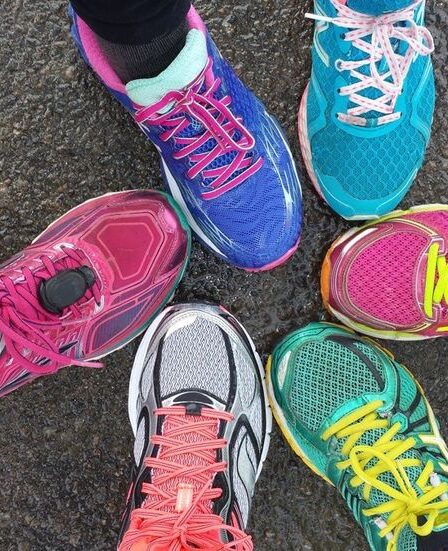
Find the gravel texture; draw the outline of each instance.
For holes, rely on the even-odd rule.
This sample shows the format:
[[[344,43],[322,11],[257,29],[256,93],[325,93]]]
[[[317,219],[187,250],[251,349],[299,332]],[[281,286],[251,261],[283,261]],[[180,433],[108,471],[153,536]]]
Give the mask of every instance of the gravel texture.
[[[0,98],[0,258],[5,259],[28,243],[54,219],[82,201],[110,191],[161,186],[156,153],[116,102],[112,101],[78,57],[69,37],[64,0],[2,0],[0,4],[0,72],[3,91]],[[108,358],[106,371],[71,368],[19,390],[0,402],[0,439],[0,551],[81,550],[114,550],[128,479],[132,438],[126,407],[128,378],[137,342]],[[310,321],[327,318],[319,296],[318,275],[323,255],[333,240],[350,225],[331,212],[319,199],[304,176],[305,226],[301,248],[287,265],[268,273],[251,275],[229,267],[196,244],[190,268],[177,293],[176,300],[203,299],[222,303],[244,323],[264,357],[284,334]],[[312,24],[303,17],[311,7],[310,0],[201,0],[198,5],[224,55],[228,57],[249,86],[255,90],[287,130],[297,162],[301,164],[295,126],[297,104],[309,76]],[[271,449],[255,496],[250,527],[258,551],[289,550],[368,550],[363,535],[335,491],[314,475],[292,454],[275,428]],[[427,17],[436,42],[435,61],[439,96],[433,136],[427,161],[404,205],[447,201],[448,135],[447,54],[448,0],[430,0]],[[446,363],[448,340],[415,344],[390,344],[390,348],[411,368],[426,389],[446,434]]]

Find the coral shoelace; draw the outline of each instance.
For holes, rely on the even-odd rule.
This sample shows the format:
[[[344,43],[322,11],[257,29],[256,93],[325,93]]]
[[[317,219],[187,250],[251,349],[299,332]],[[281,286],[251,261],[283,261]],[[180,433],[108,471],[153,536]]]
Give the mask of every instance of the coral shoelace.
[[[53,277],[61,270],[70,269],[75,269],[86,263],[86,257],[81,251],[62,246],[64,253],[64,258],[54,261],[46,255],[39,258],[43,266],[34,272],[25,266],[21,270],[24,280],[17,284],[9,276],[0,276],[0,333],[3,338],[4,347],[12,359],[30,372],[40,374],[51,373],[70,362],[75,365],[90,367],[102,367],[100,363],[75,360],[68,360],[67,356],[60,353],[58,348],[39,327],[50,327],[60,324],[60,316],[50,313],[41,306],[38,299],[38,288],[40,281]],[[84,297],[88,300],[92,295],[98,304],[101,298],[98,285],[96,282]],[[30,352],[35,355],[40,356],[44,361],[37,363],[27,358]],[[75,317],[79,313],[79,308],[73,304],[70,309]]]
[[[330,0],[339,13],[335,18],[312,14],[306,14],[310,18],[319,21],[331,23],[339,27],[350,29],[344,36],[344,40],[352,43],[354,47],[367,54],[364,59],[357,61],[337,60],[337,68],[341,71],[349,71],[352,78],[356,79],[355,83],[340,88],[339,93],[343,96],[347,96],[354,107],[348,109],[347,113],[338,113],[338,117],[341,121],[358,126],[366,126],[370,123],[364,115],[372,111],[379,113],[378,119],[373,119],[375,123],[381,125],[395,121],[401,117],[401,113],[394,110],[415,54],[429,56],[434,50],[434,41],[428,29],[415,23],[414,18],[415,10],[421,7],[423,0],[418,0],[405,9],[375,17],[357,12],[342,4],[340,0]],[[360,93],[370,88],[377,89],[382,95],[374,100]],[[406,43],[408,46],[404,55],[397,52],[401,43]],[[368,66],[370,74],[364,74],[360,69]],[[387,66],[386,70],[380,73],[379,67]]]
[[[203,181],[208,181],[207,190],[202,193],[203,198],[209,200],[217,197],[241,184],[254,174],[261,168],[263,161],[261,157],[256,158],[252,151],[255,145],[255,140],[239,118],[234,116],[230,109],[231,99],[228,95],[219,100],[214,97],[222,81],[217,77],[207,89],[205,85],[206,75],[212,70],[210,58],[206,68],[194,83],[182,91],[171,91],[159,102],[152,106],[140,109],[135,115],[136,121],[141,125],[155,125],[167,128],[159,137],[166,142],[173,139],[178,149],[173,154],[174,159],[179,160],[188,157],[190,167],[187,172],[188,179],[193,179],[200,174]],[[191,137],[182,136],[182,132],[190,126],[192,119],[203,127],[203,131]],[[221,155],[229,154],[229,160],[222,166],[210,167]],[[216,144],[211,148],[207,147],[210,139]],[[201,147],[207,150],[200,152]]]
[[[363,499],[368,502],[373,488],[381,492],[390,499],[379,505],[362,511],[367,516],[376,518],[376,523],[380,528],[380,535],[388,540],[387,551],[396,551],[400,534],[407,524],[419,536],[428,536],[437,524],[438,516],[448,511],[448,483],[442,482],[434,472],[434,465],[430,461],[424,466],[417,457],[401,457],[414,447],[416,442],[412,437],[393,440],[402,427],[398,421],[388,428],[389,420],[381,417],[377,411],[385,404],[381,401],[374,401],[346,416],[324,432],[323,439],[328,440],[333,436],[346,439],[340,453],[348,459],[339,462],[338,466],[341,470],[352,469],[354,474],[350,484],[355,488],[363,485]],[[381,437],[371,446],[355,444],[367,430],[387,429]],[[421,468],[421,473],[416,482],[421,491],[420,496],[408,478],[405,468]],[[390,473],[396,482],[397,488],[391,486],[377,478],[383,473]],[[423,524],[419,522],[422,518],[427,518]]]
[[[159,418],[164,416],[164,428],[163,435],[153,435],[152,442],[155,446],[159,446],[159,456],[145,458],[145,466],[152,470],[152,483],[144,483],[141,492],[147,496],[141,508],[134,510],[131,517],[131,524],[120,546],[120,551],[199,551],[253,551],[251,538],[241,530],[233,526],[224,524],[221,516],[211,513],[212,501],[221,497],[222,489],[212,487],[214,476],[226,469],[226,462],[216,462],[217,451],[225,447],[227,441],[217,436],[221,420],[227,422],[234,417],[229,413],[203,408],[200,416],[188,415],[184,406],[175,406],[157,409],[155,413]],[[223,542],[221,537],[224,532],[231,541]]]

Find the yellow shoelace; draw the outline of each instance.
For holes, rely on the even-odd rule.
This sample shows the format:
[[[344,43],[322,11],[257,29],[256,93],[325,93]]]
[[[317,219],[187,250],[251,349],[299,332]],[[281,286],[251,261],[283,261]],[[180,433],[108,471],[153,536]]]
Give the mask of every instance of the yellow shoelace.
[[[381,417],[377,411],[385,404],[378,400],[364,406],[344,417],[324,432],[322,438],[327,440],[334,436],[339,439],[347,438],[341,450],[342,455],[347,456],[346,460],[341,461],[336,465],[342,470],[352,468],[354,475],[349,484],[355,488],[364,485],[362,492],[363,499],[368,503],[372,489],[376,489],[390,497],[389,501],[363,511],[366,516],[388,517],[380,531],[380,535],[388,539],[387,551],[396,551],[400,533],[407,524],[419,536],[428,536],[437,524],[438,517],[444,511],[448,514],[448,501],[439,500],[443,496],[448,498],[448,483],[441,483],[435,486],[430,483],[430,479],[434,472],[434,466],[430,460],[424,467],[419,458],[408,458],[400,457],[415,446],[416,442],[412,437],[401,440],[393,440],[402,426],[398,422],[389,427],[389,420]],[[387,429],[385,433],[375,442],[374,446],[356,444],[365,432],[374,429]],[[405,468],[421,467],[422,471],[416,482],[422,492],[420,496],[410,481]],[[386,472],[391,473],[396,481],[398,489],[380,480],[379,476]],[[374,459],[378,460],[370,467],[366,466]],[[426,516],[424,524],[418,524]],[[448,518],[444,518],[443,522],[448,522]]]
[[[448,304],[448,265],[445,256],[439,256],[440,245],[438,243],[434,243],[429,250],[427,262],[427,268],[424,297],[424,310],[427,317],[431,318],[433,315],[433,305],[436,304],[436,305],[440,304],[443,298]],[[436,274],[438,279],[436,284]],[[443,329],[448,330],[448,328]]]

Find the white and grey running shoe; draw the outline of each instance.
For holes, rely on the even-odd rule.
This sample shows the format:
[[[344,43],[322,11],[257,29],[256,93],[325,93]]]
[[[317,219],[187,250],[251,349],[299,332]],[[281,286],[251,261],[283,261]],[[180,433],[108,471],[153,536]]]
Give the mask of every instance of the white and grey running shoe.
[[[131,375],[129,399],[129,414],[135,437],[133,476],[120,536],[119,551],[173,551],[183,549],[249,551],[253,549],[252,539],[245,532],[255,485],[268,451],[271,426],[271,414],[266,397],[263,366],[250,338],[238,321],[221,307],[203,304],[184,304],[169,307],[157,317],[146,333],[138,350]]]

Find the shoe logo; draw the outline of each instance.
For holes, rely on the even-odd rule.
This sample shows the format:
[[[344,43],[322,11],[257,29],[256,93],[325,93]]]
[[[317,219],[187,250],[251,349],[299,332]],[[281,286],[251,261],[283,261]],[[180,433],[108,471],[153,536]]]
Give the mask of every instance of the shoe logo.
[[[323,32],[327,31],[329,27],[329,23],[325,21],[316,21],[315,25],[314,38],[314,47],[318,55],[324,64],[328,67],[330,67],[330,57],[325,50],[322,45],[320,41],[320,36]],[[316,14],[322,16],[326,17],[326,13],[324,11],[316,1],[315,3],[315,10]]]

